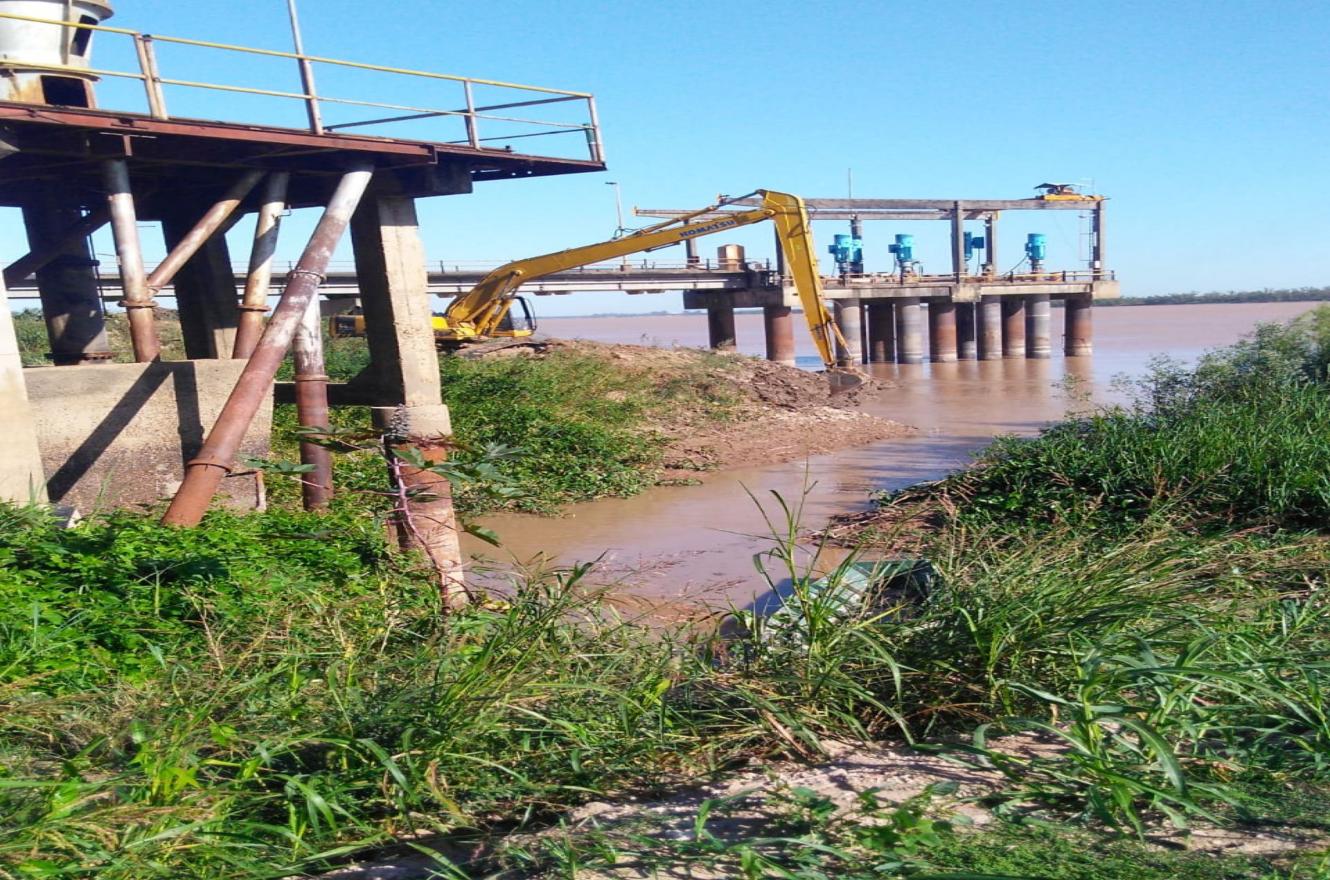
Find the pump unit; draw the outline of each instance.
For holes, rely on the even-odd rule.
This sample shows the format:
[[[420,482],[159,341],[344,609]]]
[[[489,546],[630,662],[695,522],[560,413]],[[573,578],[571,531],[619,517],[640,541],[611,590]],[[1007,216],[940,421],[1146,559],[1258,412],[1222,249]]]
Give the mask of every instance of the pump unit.
[[[92,86],[98,78],[89,72],[94,31],[56,23],[0,18],[0,100],[37,104],[84,107],[95,106]],[[0,0],[0,12],[30,18],[96,26],[112,16],[113,10],[107,0]]]
[[[834,243],[828,247],[828,252],[834,257],[839,275],[856,274],[863,274],[862,239],[851,234],[834,234]]]
[[[1038,233],[1031,233],[1027,235],[1027,240],[1025,246],[1025,254],[1032,264],[1038,263],[1042,263],[1046,257],[1046,235]]]
[[[914,262],[913,249],[913,235],[907,234],[897,234],[895,237],[895,243],[889,246],[889,252],[895,255],[897,261],[903,266]]]
[[[984,250],[986,247],[986,237],[968,232],[965,232],[963,236],[964,248],[964,258],[967,262],[972,259],[973,255],[976,250]]]

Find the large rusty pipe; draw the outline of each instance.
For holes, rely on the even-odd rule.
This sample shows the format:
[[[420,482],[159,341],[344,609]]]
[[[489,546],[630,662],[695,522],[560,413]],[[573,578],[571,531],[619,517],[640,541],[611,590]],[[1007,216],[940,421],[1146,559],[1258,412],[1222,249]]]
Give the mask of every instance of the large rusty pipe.
[[[268,309],[267,303],[271,287],[272,266],[279,234],[281,216],[285,209],[289,172],[273,172],[267,177],[262,202],[258,214],[245,287],[239,310],[238,323],[232,358],[247,359],[252,353],[263,331],[263,319]]]
[[[1002,350],[1003,357],[1010,359],[1022,359],[1026,357],[1025,344],[1025,299],[1020,296],[1010,296],[1003,299],[1002,306],[1003,315]]]
[[[1033,359],[1047,359],[1051,357],[1051,337],[1050,325],[1051,321],[1050,300],[1047,294],[1029,295],[1026,307],[1025,329],[1026,356]]]
[[[857,365],[863,361],[862,322],[862,308],[861,301],[857,299],[835,300],[834,305],[835,319],[841,334],[844,338],[844,345],[837,341],[837,363],[841,366]]]
[[[949,299],[933,299],[928,302],[928,320],[930,355],[930,361],[940,363],[955,362],[957,358],[957,333],[956,304]]]
[[[766,306],[763,309],[767,360],[792,367],[796,364],[794,325],[791,306]]]
[[[709,344],[711,349],[719,351],[733,351],[736,347],[736,334],[734,309],[732,305],[726,304],[714,304],[707,307]]]
[[[1093,333],[1092,318],[1092,296],[1088,294],[1066,296],[1064,305],[1065,333],[1065,354],[1070,357],[1090,356],[1093,351],[1092,337]]]
[[[109,211],[105,208],[97,208],[68,228],[61,234],[51,239],[44,247],[34,250],[10,264],[3,270],[3,279],[7,288],[11,288],[19,284],[55,260],[64,255],[67,249],[81,242],[109,222]]]
[[[245,172],[227,191],[177,243],[147,279],[147,286],[154,295],[171,282],[179,271],[222,226],[263,176],[265,172],[257,169]]]
[[[329,410],[327,388],[329,379],[325,369],[319,299],[317,294],[311,298],[294,335],[293,351],[295,391],[298,422],[305,430],[328,428]],[[314,468],[304,476],[302,487],[303,506],[307,510],[319,510],[327,508],[332,496],[332,461],[329,449],[308,437],[300,443],[301,463]]]
[[[997,296],[984,296],[977,307],[978,329],[978,355],[981,360],[1001,360],[1003,356],[1002,307],[1002,298]]]
[[[127,164],[124,159],[108,159],[103,164],[103,173],[108,202],[108,207],[124,296],[120,304],[126,309],[135,361],[151,362],[160,359],[160,342],[155,321],[155,304],[147,283],[137,225],[137,219]]]
[[[923,362],[923,332],[920,301],[917,297],[898,298],[894,301],[896,336],[896,358],[898,364],[919,364]]]
[[[978,355],[976,329],[976,304],[969,302],[956,303],[957,354],[959,360],[975,360]]]
[[[866,304],[869,345],[868,356],[869,363],[890,363],[894,361],[896,348],[894,316],[894,308],[890,300],[875,300]]]
[[[196,458],[188,464],[184,479],[163,519],[168,525],[193,526],[200,522],[223,477],[231,468],[234,457],[264,397],[271,392],[271,384],[299,325],[317,294],[329,261],[372,177],[372,166],[364,163],[344,174],[295,268],[265,330]]]

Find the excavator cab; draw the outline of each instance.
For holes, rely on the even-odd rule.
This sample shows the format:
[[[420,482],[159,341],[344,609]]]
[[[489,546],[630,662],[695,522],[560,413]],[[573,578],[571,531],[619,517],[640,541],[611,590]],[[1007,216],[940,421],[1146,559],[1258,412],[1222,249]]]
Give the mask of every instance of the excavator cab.
[[[533,334],[537,328],[535,316],[527,300],[519,295],[510,298],[509,304],[493,335],[498,336],[524,337]]]

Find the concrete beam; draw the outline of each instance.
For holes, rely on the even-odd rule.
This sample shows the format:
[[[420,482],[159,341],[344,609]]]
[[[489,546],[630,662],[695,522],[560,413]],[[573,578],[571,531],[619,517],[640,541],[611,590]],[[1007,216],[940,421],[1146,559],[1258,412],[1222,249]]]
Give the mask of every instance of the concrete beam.
[[[238,292],[225,234],[220,231],[207,239],[179,270],[173,282],[186,357],[190,359],[231,358],[239,321]],[[168,252],[172,251],[188,236],[202,212],[209,207],[209,203],[185,202],[162,217],[162,230]]]

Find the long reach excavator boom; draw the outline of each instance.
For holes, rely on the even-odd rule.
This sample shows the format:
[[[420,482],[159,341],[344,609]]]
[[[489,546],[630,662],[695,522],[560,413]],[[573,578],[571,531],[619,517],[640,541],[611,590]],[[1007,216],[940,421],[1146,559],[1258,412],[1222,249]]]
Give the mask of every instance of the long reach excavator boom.
[[[769,220],[773,222],[810,331],[820,357],[829,371],[836,368],[835,345],[840,334],[825,304],[809,218],[802,198],[773,190],[760,190],[745,196],[721,199],[714,205],[605,241],[515,261],[492,270],[469,291],[455,298],[442,315],[434,317],[434,334],[440,346],[450,346],[497,337],[531,336],[531,327],[517,329],[508,314],[515,301],[526,304],[515,295],[522,284],[556,273],[634,253],[654,250],[688,240]],[[362,318],[334,318],[334,335],[363,333]],[[761,197],[761,206],[725,211],[728,205],[754,195]]]

